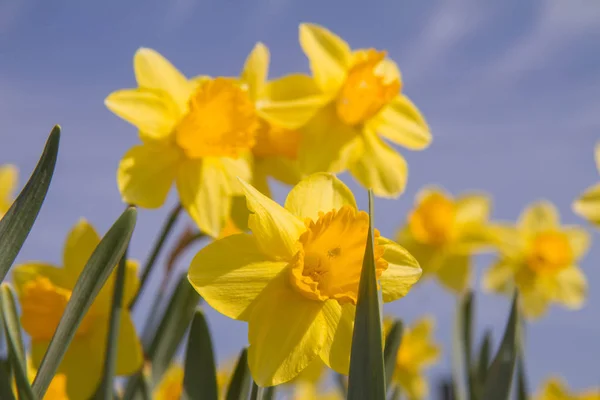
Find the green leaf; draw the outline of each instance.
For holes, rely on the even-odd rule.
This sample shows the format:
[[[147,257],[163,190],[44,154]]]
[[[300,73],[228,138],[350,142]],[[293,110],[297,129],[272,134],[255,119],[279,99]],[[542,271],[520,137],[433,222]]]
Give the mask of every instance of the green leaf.
[[[248,365],[247,356],[247,350],[245,347],[240,354],[230,382],[228,388],[226,396],[226,400],[246,400],[248,397],[252,380],[251,377]]]
[[[386,395],[382,335],[381,312],[381,302],[377,284],[374,255],[373,230],[372,226],[373,216],[373,200],[372,193],[369,189],[369,229],[359,286],[350,362],[349,376],[348,399],[353,400],[385,400]]]
[[[12,382],[13,382],[11,366],[9,361],[5,359],[0,359],[0,399],[14,400],[15,398],[12,388]]]
[[[55,167],[59,144],[60,128],[57,124],[53,129],[49,136],[42,154],[29,180],[4,216],[0,221],[0,282],[3,281],[24,243],[39,213],[49,187]]]
[[[392,386],[391,384],[393,375],[396,365],[398,351],[400,347],[403,333],[403,324],[401,320],[395,320],[386,338],[384,352],[384,357],[385,371],[387,390],[389,391]]]
[[[251,391],[250,400],[258,400],[258,396],[259,388],[256,382],[252,381],[252,386]]]
[[[218,400],[218,390],[216,372],[212,342],[207,322],[202,311],[197,309],[192,321],[190,333],[188,339],[183,386],[186,399],[195,399]]]
[[[276,386],[266,387],[259,387],[256,382],[252,381],[252,387],[250,396],[250,400],[270,400],[274,399]]]
[[[39,397],[43,397],[61,361],[83,318],[126,250],[135,225],[137,212],[135,208],[130,207],[121,215],[102,239],[87,262],[75,285],[68,303],[40,365],[38,372],[33,384],[34,393]]]
[[[528,387],[525,368],[522,354],[520,353],[518,357],[517,366],[517,400],[527,400],[529,391],[528,392]]]
[[[515,362],[517,355],[516,336],[518,328],[518,295],[515,294],[513,300],[510,314],[499,349],[494,358],[488,372],[487,378],[485,382],[482,398],[486,400],[507,400],[510,394],[512,379],[514,371]]]
[[[21,334],[21,330],[13,292],[8,284],[4,283],[0,285],[0,297],[2,316],[4,331],[7,341],[9,357],[15,375],[17,388],[19,399],[30,400],[38,398],[34,394],[32,390],[27,372],[27,366],[25,352]]]
[[[454,386],[454,392],[457,400],[465,400],[469,399],[471,391],[468,385],[473,381],[470,379],[471,365],[471,340],[473,299],[473,295],[470,291],[462,296],[457,305],[453,334],[452,355],[452,375]]]
[[[485,332],[485,333],[480,347],[477,368],[476,382],[479,387],[478,391],[481,391],[483,384],[486,379],[490,361],[491,351],[492,332],[489,330]],[[482,398],[479,395],[478,398]]]

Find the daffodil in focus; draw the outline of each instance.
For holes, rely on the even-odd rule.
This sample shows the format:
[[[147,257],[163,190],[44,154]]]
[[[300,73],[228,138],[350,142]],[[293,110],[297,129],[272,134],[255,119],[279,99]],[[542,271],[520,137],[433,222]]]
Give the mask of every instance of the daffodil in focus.
[[[571,309],[580,309],[584,303],[587,295],[587,280],[577,264],[588,250],[590,240],[587,231],[577,226],[561,226],[558,212],[554,205],[545,201],[539,201],[528,206],[521,215],[516,225],[506,224],[498,224],[492,227],[499,252],[499,257],[484,277],[483,284],[485,290],[507,294],[512,292],[515,286],[519,289],[521,306],[524,315],[531,319],[540,317],[545,313],[550,303],[558,303]]]
[[[292,400],[342,400],[342,397],[339,392],[334,389],[330,389],[323,392],[321,387],[327,370],[327,367],[321,359],[318,359],[314,361],[299,374],[295,379],[290,382],[293,384],[292,393]]]
[[[584,218],[585,218],[595,225],[600,227],[600,182],[588,188],[574,203],[573,208],[574,212]],[[597,143],[595,150],[595,160],[598,171],[600,172],[600,143]]]
[[[214,237],[218,236],[230,212],[232,195],[241,194],[237,176],[247,179],[251,178],[250,151],[255,144],[260,121],[251,97],[233,79],[200,77],[188,79],[169,62],[154,50],[144,48],[137,51],[134,58],[134,69],[138,88],[121,90],[111,93],[104,102],[109,109],[138,128],[141,144],[135,146],[126,153],[119,165],[117,176],[118,186],[124,201],[145,208],[157,208],[163,205],[170,189],[175,183],[181,203],[202,231]]]
[[[372,189],[377,196],[395,197],[404,191],[407,178],[407,165],[405,159],[394,150],[385,140],[412,150],[425,149],[431,141],[431,135],[422,114],[402,92],[402,80],[397,65],[387,57],[386,52],[370,48],[354,50],[341,38],[323,27],[312,24],[301,24],[299,30],[300,45],[309,60],[312,74],[323,98],[319,112],[301,129],[303,136],[299,153],[299,163],[302,171],[309,174],[317,171],[338,172],[348,169],[354,178],[364,186]],[[287,90],[294,90],[297,82],[289,81]]]
[[[400,347],[396,359],[396,363],[392,380],[396,384],[400,386],[402,392],[407,394],[409,400],[419,400],[428,398],[429,392],[429,387],[426,379],[424,375],[424,370],[438,361],[441,351],[440,346],[433,342],[432,332],[434,328],[434,320],[430,317],[425,317],[415,322],[412,327],[405,327],[403,333]],[[387,317],[384,321],[384,330],[387,336],[391,327],[393,321]]]
[[[94,229],[86,220],[82,219],[72,229],[67,238],[63,253],[63,267],[59,268],[42,262],[29,262],[16,266],[13,271],[13,278],[21,309],[21,325],[31,339],[31,359],[33,368],[38,368],[68,302],[75,284],[87,261],[101,239]],[[56,373],[66,378],[66,393],[70,400],[87,400],[94,394],[102,377],[115,274],[114,272],[100,291],[81,323]],[[129,310],[125,307],[121,312],[117,351],[117,361],[116,374],[121,375],[129,375],[140,369],[143,361],[142,351]],[[127,305],[138,289],[137,263],[127,260],[123,302]]]
[[[562,380],[558,378],[550,378],[545,382],[540,391],[534,398],[534,400],[600,400],[600,388],[585,390],[581,392],[577,393],[570,391]]]
[[[248,360],[251,373],[257,384],[264,387],[288,382],[319,358],[332,369],[344,374],[348,373],[351,342],[359,281],[366,244],[369,222],[368,213],[358,210],[353,194],[341,181],[331,174],[319,173],[303,179],[290,192],[283,207],[262,194],[249,184],[242,182],[250,212],[249,223],[251,234],[237,234],[216,241],[203,248],[193,259],[188,276],[192,285],[213,308],[231,318],[248,322]],[[422,274],[418,263],[405,249],[375,232],[375,248],[376,268],[382,290],[384,303],[403,297]]]
[[[472,274],[471,257],[473,253],[482,249],[488,244],[487,220],[490,212],[491,202],[488,196],[481,194],[465,194],[454,198],[440,188],[432,186],[423,189],[417,194],[414,207],[408,216],[406,224],[399,232],[397,236],[397,242],[406,248],[415,256],[422,268],[425,276],[435,276],[443,286],[456,293],[460,293],[469,286]]]
[[[18,175],[18,171],[16,167],[12,165],[4,165],[0,167],[0,219],[6,213],[12,204],[13,200],[13,196],[17,183]]]

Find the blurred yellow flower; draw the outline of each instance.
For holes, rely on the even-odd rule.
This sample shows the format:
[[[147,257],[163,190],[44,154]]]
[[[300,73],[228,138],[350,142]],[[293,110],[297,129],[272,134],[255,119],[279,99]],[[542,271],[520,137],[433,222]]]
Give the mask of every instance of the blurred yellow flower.
[[[587,253],[590,240],[588,233],[579,226],[561,226],[558,212],[554,205],[545,201],[538,201],[527,207],[521,215],[516,225],[508,224],[496,224],[491,228],[500,253],[495,263],[486,273],[482,282],[485,290],[510,294],[515,284],[520,292],[521,307],[525,316],[532,319],[543,315],[551,302],[559,303],[571,309],[581,309],[587,295],[587,280],[576,263]]]
[[[18,175],[18,171],[15,165],[0,165],[0,219],[6,213],[12,204],[13,200],[13,196],[17,183]]]
[[[106,106],[117,115],[138,127],[141,144],[135,146],[126,153],[119,166],[117,176],[118,186],[124,201],[146,208],[156,208],[162,206],[174,182],[177,188],[181,203],[202,231],[214,237],[218,236],[229,214],[232,195],[241,194],[237,176],[247,179],[251,178],[250,150],[256,142],[256,137],[260,124],[254,104],[246,91],[233,79],[200,77],[189,80],[161,55],[150,49],[139,49],[134,56],[134,69],[139,88],[120,90],[112,93],[105,100]]]
[[[336,172],[349,169],[354,178],[364,186],[372,189],[377,196],[395,197],[404,191],[407,177],[407,167],[405,159],[381,138],[413,150],[421,150],[429,145],[431,137],[427,124],[419,111],[405,95],[400,93],[402,85],[400,73],[395,63],[386,57],[386,52],[373,49],[352,50],[344,40],[323,27],[312,24],[301,24],[299,30],[299,40],[302,48],[309,60],[312,73],[322,98],[319,111],[301,131],[303,135],[298,157],[301,170],[308,174],[319,171]],[[286,82],[287,90],[294,90],[299,83],[292,80]],[[297,112],[304,108],[301,104]]]
[[[172,364],[167,370],[154,390],[153,399],[158,400],[179,400],[183,392],[183,388],[184,370],[180,364]]]
[[[435,275],[443,286],[457,293],[461,292],[470,285],[472,271],[470,259],[473,253],[488,244],[487,222],[490,211],[491,201],[488,196],[481,194],[465,194],[454,199],[441,188],[430,186],[421,190],[416,196],[414,208],[408,216],[406,225],[400,230],[397,236],[397,242],[409,250],[417,259],[423,270],[424,276]]]
[[[547,380],[544,384],[539,393],[535,396],[534,400],[600,400],[600,388],[586,390],[576,394],[568,390],[564,382],[558,378],[554,377]]]
[[[415,322],[412,327],[405,327],[403,333],[401,343],[396,360],[396,365],[392,379],[407,395],[410,400],[418,400],[428,398],[429,392],[428,384],[424,375],[424,369],[437,362],[440,356],[441,350],[440,346],[433,342],[432,333],[435,324],[432,317],[425,317]],[[384,318],[384,331],[386,335],[392,327],[392,318]]]
[[[586,190],[581,196],[581,197],[574,202],[573,207],[574,212],[586,219],[597,226],[600,226],[600,183],[597,183]],[[595,150],[595,159],[598,170],[600,171],[600,143],[597,143]]]
[[[324,392],[320,389],[320,384],[322,383],[327,367],[321,359],[316,359],[307,367],[294,379],[290,382],[293,386],[292,400],[342,400],[343,398],[337,390],[331,389]]]
[[[33,368],[38,368],[71,295],[74,286],[88,259],[101,239],[92,226],[82,218],[72,229],[67,238],[63,253],[63,269],[41,262],[29,262],[16,266],[13,271],[14,282],[21,306],[21,325],[31,339],[31,359]],[[114,272],[98,295],[79,327],[58,369],[58,374],[64,374],[66,381],[66,391],[69,398],[74,400],[83,399],[87,400],[93,395],[102,377],[108,328],[115,276]],[[142,350],[129,311],[125,307],[121,313],[117,353],[117,375],[130,375],[141,368],[143,360]],[[136,262],[128,260],[123,300],[126,305],[133,297],[139,286]]]
[[[53,378],[42,400],[67,400],[69,399],[66,392],[66,376],[61,373],[57,373]],[[30,358],[28,355],[27,360],[27,373],[30,384],[34,381],[37,371],[33,366]],[[16,399],[17,397],[17,390],[16,381],[13,376],[13,380],[12,389]]]
[[[201,249],[192,262],[188,276],[192,285],[211,306],[228,317],[249,322],[249,366],[255,381],[261,386],[271,386],[289,381],[294,378],[312,362],[320,357],[330,368],[347,375],[359,280],[368,232],[368,214],[358,210],[353,194],[341,181],[331,174],[319,173],[304,179],[289,192],[284,208],[243,181],[244,190],[250,211],[249,226],[252,234],[237,234],[216,241]],[[375,251],[377,274],[380,278],[384,301],[389,302],[404,296],[422,274],[417,262],[405,249],[388,239],[382,238],[377,231]]]

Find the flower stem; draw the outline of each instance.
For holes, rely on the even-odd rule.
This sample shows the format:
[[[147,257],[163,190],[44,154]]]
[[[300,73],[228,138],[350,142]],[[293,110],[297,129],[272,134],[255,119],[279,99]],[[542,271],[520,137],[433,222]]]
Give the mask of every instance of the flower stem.
[[[142,276],[141,276],[139,289],[129,305],[129,309],[133,309],[138,300],[141,293],[146,283],[155,264],[159,254],[163,247],[182,209],[181,204],[178,204],[169,214],[167,219],[153,247],[153,249],[144,266]]]

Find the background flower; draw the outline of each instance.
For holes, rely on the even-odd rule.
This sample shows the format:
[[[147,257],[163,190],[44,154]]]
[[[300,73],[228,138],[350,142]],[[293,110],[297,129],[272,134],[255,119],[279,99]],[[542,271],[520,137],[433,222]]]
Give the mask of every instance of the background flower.
[[[17,168],[13,165],[4,165],[0,167],[0,218],[6,213],[12,204],[14,192],[17,184],[18,174]]]
[[[573,208],[574,212],[587,219],[592,223],[596,225],[600,225],[600,183],[590,187],[573,203]],[[598,171],[600,172],[600,143],[597,143],[595,150],[595,160]]]

